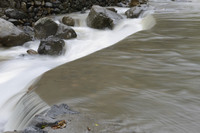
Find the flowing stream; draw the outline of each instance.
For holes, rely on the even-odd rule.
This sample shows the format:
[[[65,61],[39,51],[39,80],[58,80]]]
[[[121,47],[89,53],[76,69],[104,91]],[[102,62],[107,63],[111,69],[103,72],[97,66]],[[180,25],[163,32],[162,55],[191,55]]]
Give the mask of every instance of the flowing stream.
[[[76,110],[85,113],[90,114],[96,118],[98,123],[97,132],[114,133],[175,133],[198,133],[200,130],[200,100],[199,98],[200,92],[199,88],[200,84],[200,36],[199,32],[200,22],[200,0],[194,0],[189,2],[178,1],[176,2],[164,0],[154,0],[149,2],[152,10],[149,14],[153,12],[153,16],[149,15],[142,19],[130,19],[122,21],[115,27],[113,31],[107,30],[102,31],[96,30],[86,27],[84,20],[86,16],[77,14],[71,14],[77,18],[77,23],[75,30],[78,35],[77,39],[66,41],[67,46],[65,55],[57,58],[36,56],[38,57],[22,57],[18,56],[30,48],[37,49],[39,41],[30,42],[21,47],[16,47],[9,49],[1,49],[0,58],[4,60],[0,62],[0,87],[1,91],[0,104],[0,127],[2,131],[5,130],[22,129],[31,117],[47,108],[51,105],[58,103],[66,103]],[[42,76],[34,93],[24,96],[31,84],[35,83],[43,73],[51,69],[53,69]],[[31,109],[32,113],[27,112],[23,114],[22,105]],[[122,13],[127,9],[119,8],[119,12]],[[15,118],[18,113],[22,114],[19,118]],[[65,63],[68,63],[57,68],[55,67]],[[29,103],[34,103],[32,107]]]
[[[24,116],[26,111],[23,112],[22,107],[17,106],[20,104],[27,110],[29,103],[36,101],[36,103],[39,103],[34,96],[30,96],[31,100],[27,101],[28,97],[24,103],[23,99],[20,103],[20,99],[27,93],[27,91],[34,82],[37,81],[38,77],[45,72],[62,64],[75,60],[112,45],[118,42],[128,36],[144,29],[151,28],[155,23],[154,18],[148,15],[144,18],[136,19],[125,19],[115,26],[114,30],[105,29],[107,30],[100,30],[92,29],[86,26],[85,20],[88,13],[84,14],[74,13],[70,14],[76,21],[76,25],[73,29],[77,32],[78,38],[70,40],[66,40],[66,51],[65,55],[59,57],[37,56],[26,56],[24,57],[20,55],[25,53],[29,48],[37,50],[40,41],[27,42],[24,46],[15,47],[7,49],[0,49],[0,59],[3,59],[0,63],[0,88],[1,92],[0,103],[0,131],[7,130],[22,129],[26,125],[22,125],[18,127],[20,122],[21,124],[24,118],[19,118]],[[32,112],[32,115],[39,113],[49,107],[45,104],[40,104],[39,107]],[[117,8],[119,14],[123,14],[129,8]],[[18,126],[10,125],[8,121],[12,121],[16,121],[14,123]],[[59,23],[60,16],[58,16],[53,19]],[[34,110],[34,105],[29,108]],[[14,110],[18,110],[20,112],[15,112]],[[17,109],[21,108],[21,112]],[[7,124],[6,129],[5,126],[6,122]],[[14,117],[13,114],[17,114]],[[16,116],[19,119],[15,119]]]

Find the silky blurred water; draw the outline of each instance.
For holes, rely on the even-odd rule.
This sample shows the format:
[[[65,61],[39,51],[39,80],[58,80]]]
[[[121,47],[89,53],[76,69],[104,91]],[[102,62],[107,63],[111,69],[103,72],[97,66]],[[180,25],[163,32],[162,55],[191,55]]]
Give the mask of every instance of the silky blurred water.
[[[200,130],[200,56],[200,5],[199,1],[187,2],[180,1],[176,2],[168,1],[158,1],[151,1],[150,4],[153,7],[156,24],[152,29],[143,31],[130,36],[117,44],[111,47],[71,63],[66,64],[51,71],[44,75],[38,85],[36,92],[46,102],[50,105],[63,102],[67,103],[75,109],[81,112],[91,114],[94,118],[98,117],[97,122],[100,126],[98,132],[113,133],[198,133]]]

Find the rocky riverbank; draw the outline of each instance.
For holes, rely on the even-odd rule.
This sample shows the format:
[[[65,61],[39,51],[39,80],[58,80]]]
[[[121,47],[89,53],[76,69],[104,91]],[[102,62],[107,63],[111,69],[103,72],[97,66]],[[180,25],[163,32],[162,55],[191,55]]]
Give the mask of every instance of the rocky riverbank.
[[[27,17],[27,11],[23,11],[20,7],[20,11],[16,6],[15,9],[6,9],[3,14],[4,14],[0,20],[0,46],[7,47],[22,45],[27,42],[37,39],[41,40],[40,45],[37,51],[31,49],[26,52],[32,55],[38,54],[45,55],[61,55],[64,53],[65,43],[63,39],[67,40],[70,39],[76,38],[77,36],[76,32],[72,29],[75,24],[75,20],[73,18],[66,15],[60,20],[60,24],[56,22],[52,17],[45,17],[41,16],[39,20],[35,19],[36,22],[32,25],[30,25],[34,27],[27,26],[26,24],[17,27],[15,23],[9,20],[14,18],[20,16],[17,21],[21,21],[20,17],[35,18],[31,16]],[[132,7],[123,14],[118,14],[114,8],[106,8],[101,6],[93,5],[87,17],[86,21],[88,26],[92,28],[99,29],[103,29],[108,28],[113,29],[113,27],[123,19],[128,18],[136,18],[140,16],[148,7],[144,4],[141,5],[141,3],[145,3],[145,1],[140,2],[136,0],[133,0],[129,2],[125,2],[126,6]],[[119,1],[110,2],[108,5],[112,5],[112,3],[118,5],[120,4]],[[99,3],[97,4],[106,6],[106,4]],[[35,1],[35,5],[39,6]],[[61,11],[57,13],[62,13]],[[26,15],[21,15],[25,13]],[[50,15],[49,13],[45,15]],[[32,19],[27,19],[30,20]]]
[[[127,6],[129,1],[125,0],[75,0],[1,0],[0,3],[0,17],[5,19],[15,24],[16,25],[33,26],[36,21],[43,17],[50,15],[60,14],[64,14],[74,12],[81,11],[82,14],[86,11],[84,10],[90,9],[93,5],[108,6]],[[138,0],[133,0],[132,4],[128,5],[134,6],[139,4],[140,3],[146,3],[143,1],[139,2]]]

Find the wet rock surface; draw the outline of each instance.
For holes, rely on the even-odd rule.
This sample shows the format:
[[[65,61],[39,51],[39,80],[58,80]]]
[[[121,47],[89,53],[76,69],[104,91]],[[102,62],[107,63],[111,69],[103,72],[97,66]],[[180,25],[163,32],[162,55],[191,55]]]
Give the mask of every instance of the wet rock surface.
[[[51,19],[52,18],[45,17],[43,18],[42,18],[36,22],[34,27],[35,33],[35,37],[39,39],[43,39],[48,37],[52,35],[55,35],[57,31],[58,27],[58,24]]]
[[[93,6],[91,9],[89,14],[87,18],[87,25],[92,28],[99,29],[103,29],[108,28],[112,29],[117,22],[122,19],[124,18],[120,15],[103,7],[97,6]]]
[[[127,17],[128,18],[137,18],[146,10],[147,10],[148,7],[145,5],[141,5],[143,6],[136,6],[131,8],[125,12],[125,14]]]
[[[72,115],[79,114],[78,112],[74,111],[71,110],[67,104],[62,104],[58,105],[55,105],[53,106],[49,109],[35,116],[32,120],[29,125],[25,130],[21,131],[23,133],[47,133],[50,129],[54,130],[57,129],[61,129],[65,128],[67,124],[66,120],[63,120],[62,117],[64,115],[70,114]],[[47,130],[45,128],[51,128]],[[18,133],[21,133],[17,131],[15,131]]]
[[[54,55],[54,56],[63,54],[65,44],[64,40],[58,38],[52,37],[50,37],[46,39],[41,41],[39,46],[38,50],[37,50],[39,54],[44,55]]]
[[[68,16],[64,16],[62,19],[62,23],[68,26],[74,26],[75,24],[75,23],[74,19]]]
[[[31,39],[31,37],[23,31],[15,26],[11,23],[5,20],[0,18],[0,42],[4,47],[8,47],[22,45],[26,42],[30,41]]]
[[[70,27],[66,26],[67,25],[60,24],[58,28],[57,32],[55,36],[62,39],[70,39],[78,37],[77,36],[76,32]]]

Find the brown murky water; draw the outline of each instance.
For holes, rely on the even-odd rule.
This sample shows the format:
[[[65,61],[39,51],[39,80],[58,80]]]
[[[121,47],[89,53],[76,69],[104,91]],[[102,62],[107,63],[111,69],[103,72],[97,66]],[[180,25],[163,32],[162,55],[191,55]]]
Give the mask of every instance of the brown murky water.
[[[133,35],[113,46],[78,60],[63,65],[45,74],[40,81],[36,90],[37,94],[46,102],[50,105],[63,102],[68,104],[74,109],[98,117],[97,121],[99,125],[109,125],[106,127],[99,128],[99,132],[130,133],[198,133],[200,130],[200,69],[200,32],[199,34],[200,20],[199,3],[178,3],[167,2],[157,3],[151,2],[151,5],[157,7],[154,14],[157,24],[150,30],[140,32]]]

